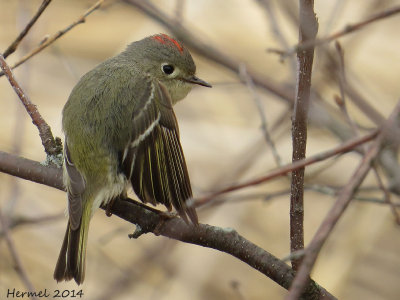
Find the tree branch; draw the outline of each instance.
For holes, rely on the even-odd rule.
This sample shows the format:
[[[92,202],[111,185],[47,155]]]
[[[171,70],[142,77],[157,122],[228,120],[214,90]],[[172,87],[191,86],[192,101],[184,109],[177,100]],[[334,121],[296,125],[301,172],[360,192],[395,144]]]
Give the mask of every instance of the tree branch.
[[[375,138],[379,131],[374,131],[362,137],[358,137],[350,140],[334,148],[318,154],[309,157],[305,159],[294,162],[290,164],[285,165],[273,171],[266,175],[249,181],[244,183],[230,186],[211,194],[211,195],[201,198],[196,199],[196,206],[203,205],[215,198],[223,194],[263,183],[277,177],[283,176],[293,171],[326,159],[336,155],[350,151],[366,142],[370,141]]]
[[[284,57],[295,54],[295,53],[316,47],[326,43],[328,43],[341,37],[347,34],[352,33],[363,28],[368,25],[375,22],[392,16],[396,14],[400,13],[400,6],[395,6],[391,8],[373,15],[366,19],[357,23],[353,24],[346,25],[343,29],[328,36],[323,38],[301,42],[288,51],[284,51],[277,49],[268,49],[269,52],[274,52],[279,54]]]
[[[99,0],[92,6],[82,15],[76,20],[63,29],[57,32],[53,35],[47,38],[36,48],[21,58],[18,62],[14,63],[11,67],[11,69],[14,69],[22,64],[57,40],[59,38],[65,34],[76,26],[85,22],[86,21],[86,17],[101,6],[104,1],[105,0]],[[0,77],[4,75],[4,71],[0,73]]]
[[[314,52],[314,48],[312,47],[306,50],[297,52],[298,67],[295,103],[294,108],[292,126],[292,141],[293,145],[292,160],[294,162],[304,159],[306,154],[307,132],[308,114],[310,103],[310,98],[312,71]],[[290,212],[290,246],[291,252],[295,252],[304,248],[304,227],[303,223],[304,219],[304,167],[293,171],[291,179]],[[299,37],[300,43],[315,40],[318,29],[318,23],[314,11],[314,0],[300,0],[299,13],[300,18]],[[293,269],[297,270],[301,262],[300,258],[293,258],[291,261]]]
[[[305,256],[293,282],[286,300],[295,300],[299,298],[307,284],[311,270],[323,245],[339,219],[347,207],[356,191],[363,181],[371,167],[371,165],[379,153],[382,144],[387,136],[391,134],[390,130],[395,127],[394,125],[398,118],[400,113],[400,101],[399,101],[374,143],[368,148],[361,162],[348,183],[340,192],[338,197],[335,203],[318,229],[309,245],[305,251]]]
[[[36,105],[32,103],[27,95],[23,90],[16,80],[10,68],[3,57],[0,53],[0,64],[1,68],[5,74],[11,85],[20,99],[26,110],[31,118],[33,123],[38,129],[40,137],[46,153],[50,156],[54,155],[55,156],[62,152],[61,140],[56,141],[54,138],[50,127],[47,123],[42,117],[37,108]]]
[[[45,166],[38,162],[28,159],[20,157],[16,155],[0,151],[0,172],[1,172],[20,178],[34,182],[52,187],[60,190],[64,190],[64,187],[62,179],[62,173],[61,169],[53,166]]]
[[[268,128],[268,124],[265,112],[263,108],[262,102],[260,97],[256,90],[253,80],[249,75],[245,64],[241,64],[239,68],[239,75],[242,82],[246,85],[248,89],[251,94],[260,116],[261,122],[261,128],[265,139],[267,144],[270,148],[272,154],[277,165],[278,166],[282,166],[282,161],[274,142],[272,138]]]
[[[52,0],[43,0],[42,4],[40,6],[35,14],[18,36],[9,47],[5,50],[3,54],[4,58],[6,58],[15,51],[20,43],[23,39],[28,33],[31,28],[36,22],[40,16],[44,11],[45,10]]]
[[[150,232],[184,242],[215,249],[229,254],[241,260],[270,278],[283,287],[288,289],[294,277],[294,273],[288,265],[271,254],[247,240],[232,229],[226,229],[204,224],[197,226],[189,226],[181,219],[177,217],[166,219],[165,214],[157,210],[127,198],[128,199],[120,199],[114,203],[111,209],[111,213],[137,226],[134,236]],[[62,190],[64,190],[62,182],[62,170],[54,167],[41,165],[40,163],[0,151],[0,171],[15,176],[43,184]],[[336,299],[312,280],[311,281],[308,286],[303,296],[309,299]]]

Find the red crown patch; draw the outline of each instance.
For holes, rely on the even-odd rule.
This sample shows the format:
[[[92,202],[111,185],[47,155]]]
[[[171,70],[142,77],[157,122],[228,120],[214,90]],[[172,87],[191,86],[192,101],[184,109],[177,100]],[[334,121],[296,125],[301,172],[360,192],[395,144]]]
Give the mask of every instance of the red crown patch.
[[[179,42],[169,36],[165,34],[161,34],[159,35],[153,36],[153,39],[163,44],[171,43],[178,49],[180,53],[183,53],[183,48],[181,44],[179,44]]]

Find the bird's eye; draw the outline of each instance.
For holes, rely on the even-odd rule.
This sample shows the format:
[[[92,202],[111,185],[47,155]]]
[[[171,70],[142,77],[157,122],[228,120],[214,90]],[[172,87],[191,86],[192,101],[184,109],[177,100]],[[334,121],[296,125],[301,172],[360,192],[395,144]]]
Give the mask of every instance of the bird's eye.
[[[165,74],[169,75],[173,73],[174,71],[174,67],[172,65],[166,64],[162,66],[162,70]]]

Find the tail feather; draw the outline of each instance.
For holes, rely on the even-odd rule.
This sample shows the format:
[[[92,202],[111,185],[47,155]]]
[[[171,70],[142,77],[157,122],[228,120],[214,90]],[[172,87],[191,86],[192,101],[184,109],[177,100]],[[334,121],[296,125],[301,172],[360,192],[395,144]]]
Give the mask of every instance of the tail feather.
[[[58,282],[63,281],[63,280],[67,281],[74,279],[78,285],[83,283],[85,275],[85,266],[86,250],[87,238],[88,222],[80,223],[79,227],[75,230],[71,230],[70,221],[68,223],[64,239],[54,273],[53,278]]]

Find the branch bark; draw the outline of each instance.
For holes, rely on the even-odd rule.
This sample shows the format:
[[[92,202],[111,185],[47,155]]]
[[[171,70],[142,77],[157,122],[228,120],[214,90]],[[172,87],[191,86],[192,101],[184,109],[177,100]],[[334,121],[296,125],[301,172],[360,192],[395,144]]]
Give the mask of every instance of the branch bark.
[[[297,52],[298,65],[296,93],[292,125],[292,141],[293,145],[292,160],[294,162],[304,159],[306,154],[307,130],[308,114],[310,103],[310,97],[312,70],[314,54],[314,48],[310,47],[309,49]],[[295,252],[304,248],[304,202],[303,198],[304,194],[304,167],[292,172],[291,185],[290,210],[290,246],[291,252]],[[300,17],[299,42],[312,41],[315,39],[318,29],[318,23],[314,11],[314,0],[300,0],[299,13]],[[293,258],[291,261],[293,269],[297,270],[301,262],[301,258]]]

